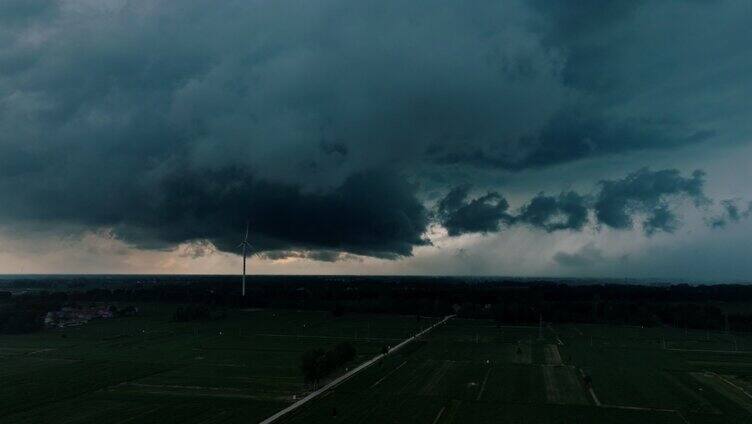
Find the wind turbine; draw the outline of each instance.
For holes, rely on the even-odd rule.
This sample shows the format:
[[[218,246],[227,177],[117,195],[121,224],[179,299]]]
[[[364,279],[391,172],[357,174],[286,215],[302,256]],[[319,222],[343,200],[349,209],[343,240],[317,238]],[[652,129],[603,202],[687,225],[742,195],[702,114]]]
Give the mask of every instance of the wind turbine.
[[[247,223],[246,229],[245,236],[243,240],[238,247],[242,247],[243,257],[243,265],[242,286],[242,296],[245,297],[246,289],[246,266],[247,250],[250,245],[248,242],[249,230],[249,224]]]

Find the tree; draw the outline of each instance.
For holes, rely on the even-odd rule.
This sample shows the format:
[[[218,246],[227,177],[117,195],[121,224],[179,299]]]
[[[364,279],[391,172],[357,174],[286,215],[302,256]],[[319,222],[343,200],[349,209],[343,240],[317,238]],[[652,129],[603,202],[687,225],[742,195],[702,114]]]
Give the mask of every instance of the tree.
[[[301,370],[303,373],[305,382],[307,383],[316,385],[321,377],[321,370],[320,361],[324,354],[323,349],[313,349],[303,353],[301,360]]]
[[[301,357],[301,370],[303,374],[305,382],[317,386],[320,380],[354,359],[356,355],[356,349],[349,343],[345,342],[339,344],[332,349],[327,351],[320,349],[313,349],[305,352]]]

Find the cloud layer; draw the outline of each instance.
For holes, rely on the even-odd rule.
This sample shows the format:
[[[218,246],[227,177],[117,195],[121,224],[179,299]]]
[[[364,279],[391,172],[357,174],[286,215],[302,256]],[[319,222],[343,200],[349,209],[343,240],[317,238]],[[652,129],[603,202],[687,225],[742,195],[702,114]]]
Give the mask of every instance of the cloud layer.
[[[499,231],[501,224],[510,222],[513,218],[507,212],[509,204],[502,196],[495,192],[491,192],[476,198],[468,199],[470,187],[466,185],[453,188],[438,204],[438,214],[441,220],[441,224],[446,228],[450,237],[467,233],[485,233]]]
[[[742,95],[752,82],[752,58],[747,53],[752,9],[746,1],[700,2],[612,2],[474,1],[471,5],[453,1],[282,1],[10,0],[0,3],[0,226],[26,228],[26,238],[51,227],[80,232],[104,230],[135,248],[162,250],[204,241],[222,251],[234,252],[246,222],[251,223],[254,245],[269,258],[296,257],[330,261],[357,255],[394,259],[407,257],[429,244],[431,223],[440,222],[451,236],[471,233],[492,234],[512,226],[552,233],[584,231],[590,223],[624,231],[638,227],[647,234],[669,233],[681,228],[682,209],[707,205],[703,175],[670,163],[650,172],[636,155],[649,158],[694,149],[701,153],[736,146],[751,130],[749,96]],[[568,166],[570,177],[596,192],[562,186],[544,193],[536,173]],[[717,228],[743,219],[749,211],[740,199],[707,221]],[[642,169],[623,178],[604,171],[580,176],[575,163],[602,169],[612,160],[621,160],[623,169]],[[518,177],[520,202],[509,202],[500,186]],[[731,195],[749,199],[748,187]]]
[[[448,229],[449,235],[459,235],[469,233],[485,233],[498,231],[502,225],[524,224],[549,232],[564,230],[581,231],[589,221],[589,210],[592,210],[597,224],[620,230],[632,229],[637,222],[648,236],[660,231],[672,233],[678,227],[678,218],[671,208],[672,204],[681,205],[682,200],[690,200],[696,208],[713,202],[705,196],[703,189],[705,173],[699,170],[694,171],[690,177],[683,177],[677,169],[654,171],[643,168],[620,179],[599,181],[599,191],[591,198],[573,191],[563,192],[557,196],[550,196],[540,193],[522,206],[517,214],[508,213],[509,204],[501,194],[492,192],[468,201],[470,186],[460,186],[450,191],[438,204],[438,214],[444,227]],[[727,220],[738,222],[741,216],[734,202],[722,201],[725,215],[712,221],[713,226],[724,226]]]

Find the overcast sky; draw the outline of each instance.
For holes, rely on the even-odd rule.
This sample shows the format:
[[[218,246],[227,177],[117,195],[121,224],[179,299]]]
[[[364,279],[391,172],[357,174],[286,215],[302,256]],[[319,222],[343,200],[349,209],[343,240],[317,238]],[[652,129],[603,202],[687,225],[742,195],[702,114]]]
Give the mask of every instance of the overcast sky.
[[[240,268],[239,245],[248,222],[254,251],[252,273],[432,274],[689,278],[695,280],[752,280],[752,25],[752,1],[733,1],[520,1],[180,0],[4,0],[0,2],[0,273],[234,273]]]

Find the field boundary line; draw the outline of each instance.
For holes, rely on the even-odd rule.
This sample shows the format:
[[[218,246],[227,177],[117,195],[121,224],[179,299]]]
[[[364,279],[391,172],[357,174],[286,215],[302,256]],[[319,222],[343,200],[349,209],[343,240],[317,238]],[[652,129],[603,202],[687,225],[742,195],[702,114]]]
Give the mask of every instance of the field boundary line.
[[[558,332],[556,330],[551,324],[548,324],[547,327],[553,334],[555,338],[557,343],[559,346],[563,346],[565,344],[564,343],[561,339]]]
[[[418,392],[419,395],[431,395],[434,388],[441,380],[446,374],[448,370],[452,365],[446,361],[439,361],[440,365],[437,369],[435,369],[430,373],[428,375],[424,381],[423,385]]]
[[[42,349],[41,349],[26,353],[26,355],[34,355],[36,354],[48,352],[58,350],[58,348],[44,348]]]
[[[689,422],[686,418],[681,412],[682,411],[676,411],[676,413],[682,420],[685,424],[689,424]]]
[[[486,386],[486,384],[490,375],[490,373],[492,369],[493,368],[489,366],[479,392],[476,398],[476,401],[479,401],[481,398]]]
[[[748,392],[742,387],[734,383],[723,376],[719,374],[715,373],[713,373],[715,376],[736,389],[740,391],[745,395],[751,399],[752,399],[752,395]]]
[[[341,384],[361,371],[367,368],[382,359],[385,355],[379,354],[348,372],[333,380],[319,389],[314,391],[298,401],[260,422],[259,424],[268,424],[272,423],[291,412],[296,410],[317,397]],[[393,353],[409,343],[421,337],[440,325],[455,317],[455,315],[449,315],[413,336],[406,339],[388,351],[387,355]]]
[[[630,410],[649,411],[654,412],[673,413],[677,415],[684,423],[689,424],[689,422],[680,411],[681,410],[671,409],[658,408],[646,407],[628,406],[616,405],[602,405],[602,407],[607,408],[615,409]]]
[[[447,407],[442,407],[440,411],[438,413],[433,422],[433,424],[436,424],[440,419],[444,412],[446,408]]]
[[[648,407],[631,406],[623,405],[617,405],[603,404],[602,407],[606,408],[627,410],[650,411],[654,412],[677,413],[680,411],[673,409],[658,408]]]
[[[602,406],[602,405],[595,393],[593,388],[591,386],[589,389],[590,394],[596,405],[597,406]]]
[[[596,406],[600,407],[603,406],[596,395],[593,388],[592,383],[588,389],[591,396],[596,405]],[[583,378],[585,377],[585,373],[583,369],[581,367],[579,370]]]
[[[373,388],[379,384],[398,370],[403,366],[406,364],[407,360],[405,360],[398,366],[394,369],[392,370],[372,385],[368,388]]]

